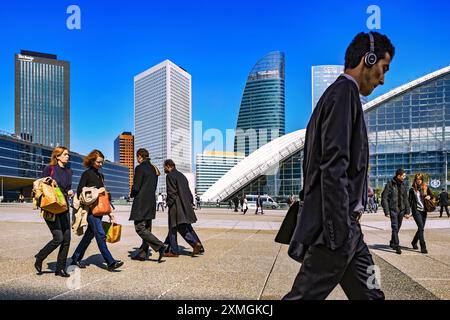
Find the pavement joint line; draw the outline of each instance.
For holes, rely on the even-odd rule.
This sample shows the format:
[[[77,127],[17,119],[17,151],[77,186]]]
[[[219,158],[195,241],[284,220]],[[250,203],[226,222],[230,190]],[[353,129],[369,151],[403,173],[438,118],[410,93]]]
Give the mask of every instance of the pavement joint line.
[[[155,300],[159,300],[165,295],[171,291],[177,288],[178,286],[186,281],[192,277],[192,275],[190,275],[187,277],[173,286],[158,296]],[[241,244],[236,244],[236,245],[232,247],[224,252],[218,257],[215,257],[216,261],[218,259],[220,259],[224,256],[230,251],[239,245]],[[242,241],[244,242],[251,238],[252,237],[257,233],[260,231],[258,230],[256,230],[256,231],[245,239]],[[203,266],[198,269],[201,271],[205,271],[205,266]],[[222,233],[224,233],[230,232],[234,229],[229,229],[228,231]]]
[[[22,280],[21,279],[37,274],[35,273],[31,273],[33,274],[27,274],[20,277],[11,279],[1,282],[0,281],[0,285],[6,284],[6,283],[18,280]]]
[[[266,288],[268,282],[273,270],[279,255],[281,250],[282,245],[280,243],[278,250],[278,251],[275,257],[270,270],[266,278],[262,289],[259,295],[258,296],[257,300],[261,300],[261,298]]]
[[[361,227],[363,226],[365,227],[374,229],[384,231],[385,229],[373,226],[362,224],[361,223]]]
[[[422,281],[450,281],[450,280],[448,277],[447,279],[443,278],[418,278],[415,280]]]
[[[51,298],[48,300],[52,300],[62,296],[69,293],[73,292],[77,290],[80,290],[89,286],[90,285],[102,280],[104,280],[113,275],[114,275],[114,273],[111,273],[99,279],[93,280],[95,281],[90,282],[83,286],[81,286],[78,288],[72,289]],[[206,239],[205,242],[212,238],[213,238],[222,234],[226,233],[226,231],[223,232],[215,235],[214,235]],[[134,269],[133,267],[129,267],[127,268],[121,269],[123,272]],[[122,277],[127,275],[124,274],[115,274],[116,278],[117,277]],[[186,279],[180,282],[179,284],[188,279],[186,278]],[[177,283],[176,287],[178,285]]]

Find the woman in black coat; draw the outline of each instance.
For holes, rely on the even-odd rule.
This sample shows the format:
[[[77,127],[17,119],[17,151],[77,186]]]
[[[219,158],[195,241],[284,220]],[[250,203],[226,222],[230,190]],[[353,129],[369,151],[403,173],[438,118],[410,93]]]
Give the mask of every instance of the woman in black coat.
[[[94,216],[91,210],[89,210],[87,219],[88,223],[88,227],[84,235],[72,256],[72,264],[80,268],[86,268],[81,262],[85,253],[93,238],[95,237],[99,250],[107,264],[107,270],[112,271],[120,267],[124,264],[122,261],[114,259],[107,246],[106,241],[106,236],[102,224],[102,216]],[[82,175],[77,190],[78,198],[82,191],[83,187],[93,187],[100,188],[105,187],[103,174],[98,171],[103,166],[104,156],[99,150],[93,150],[90,154],[85,157],[83,161],[83,165],[88,168]],[[115,222],[114,216],[110,213],[111,222]]]
[[[66,262],[70,245],[71,235],[71,230],[69,214],[69,197],[73,197],[73,191],[71,190],[72,176],[72,172],[67,166],[69,159],[69,152],[67,148],[63,147],[56,147],[53,151],[51,157],[50,164],[43,169],[42,177],[50,177],[56,181],[65,198],[68,207],[67,211],[59,214],[52,214],[48,212],[43,212],[44,219],[54,238],[48,244],[35,255],[36,260],[34,265],[38,273],[41,274],[43,261],[57,248],[60,248],[58,253],[56,271],[54,275],[64,277],[70,277],[66,270]]]
[[[411,243],[414,249],[418,249],[417,242],[420,242],[421,253],[428,253],[425,242],[424,237],[424,229],[427,217],[427,211],[425,203],[426,200],[431,200],[432,196],[431,190],[428,186],[423,180],[423,174],[419,173],[415,175],[414,180],[412,187],[409,191],[409,195],[408,197],[413,217],[417,225],[418,229]]]

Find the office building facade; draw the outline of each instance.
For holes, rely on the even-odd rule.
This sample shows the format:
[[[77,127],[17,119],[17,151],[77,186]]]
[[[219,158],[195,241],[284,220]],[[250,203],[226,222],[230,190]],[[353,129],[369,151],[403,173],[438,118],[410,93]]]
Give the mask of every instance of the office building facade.
[[[196,154],[196,191],[198,195],[201,195],[219,179],[244,158],[244,155],[239,153],[231,152],[206,151],[202,154]]]
[[[124,132],[115,139],[114,144],[114,162],[119,163],[129,168],[129,185],[131,189],[133,183],[134,161],[134,137],[131,132]]]
[[[0,197],[7,201],[15,201],[21,191],[27,199],[31,196],[32,185],[33,181],[41,177],[42,172],[44,168],[50,161],[52,148],[28,142],[20,138],[5,132],[0,132]],[[129,192],[129,169],[126,167],[106,160],[101,170],[105,178],[105,184],[113,199],[119,199],[128,196]],[[76,190],[82,174],[86,169],[82,164],[84,156],[71,151],[70,154],[69,166],[72,170],[73,174],[72,181],[72,189]]]
[[[134,92],[135,100],[134,107],[135,129],[135,150],[142,148],[149,150],[152,161],[161,171],[158,186],[158,192],[166,193],[165,176],[163,169],[164,160],[171,158],[175,163],[178,170],[184,173],[192,173],[192,106],[191,75],[183,69],[169,60],[166,60],[136,76],[134,80]]]
[[[21,50],[21,53],[15,55],[15,134],[26,141],[50,147],[63,146],[70,148],[70,63],[67,61],[58,60],[56,55]]]
[[[259,60],[248,75],[242,98],[236,128],[236,133],[234,145],[234,151],[248,155],[265,144],[285,134],[285,56],[283,52],[275,51],[269,53]]]

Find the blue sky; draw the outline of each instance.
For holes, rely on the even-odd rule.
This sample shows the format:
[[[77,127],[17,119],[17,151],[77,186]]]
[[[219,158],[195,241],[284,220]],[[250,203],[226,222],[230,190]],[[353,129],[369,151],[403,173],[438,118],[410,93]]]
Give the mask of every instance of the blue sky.
[[[203,121],[203,129],[216,128],[223,131],[235,128],[240,101],[247,75],[256,61],[270,51],[280,50],[286,53],[286,131],[291,132],[305,127],[311,114],[311,66],[323,64],[343,64],[345,50],[356,32],[366,31],[367,7],[374,4],[381,8],[381,32],[388,35],[396,47],[397,52],[383,87],[376,89],[374,97],[425,74],[450,65],[450,21],[446,15],[450,10],[450,2],[441,0],[415,1],[298,1],[269,0],[247,1],[228,0],[224,1],[130,1],[126,2],[65,0],[47,1],[4,1],[0,1],[0,130],[14,131],[14,54],[23,49],[57,54],[58,58],[71,61],[71,150],[84,154],[95,148],[101,149],[110,160],[113,156],[113,141],[121,131],[133,131],[133,76],[168,58],[192,74],[193,94],[193,121]],[[81,30],[68,30],[66,26],[67,6],[77,4],[81,10]]]

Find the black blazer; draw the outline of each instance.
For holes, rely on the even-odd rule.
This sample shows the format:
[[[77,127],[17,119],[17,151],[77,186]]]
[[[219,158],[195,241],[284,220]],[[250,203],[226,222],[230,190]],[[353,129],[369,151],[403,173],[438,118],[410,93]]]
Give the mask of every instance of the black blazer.
[[[145,160],[135,168],[133,180],[133,185],[131,189],[130,197],[134,198],[132,206],[129,220],[139,221],[155,219],[156,203],[156,191],[159,173],[151,163],[149,160]]]
[[[187,178],[180,172],[175,169],[166,175],[167,198],[166,202],[169,209],[169,226],[174,227],[180,224],[188,223],[187,224],[195,223],[197,220],[193,207],[194,202]]]
[[[333,250],[342,246],[348,238],[352,214],[359,201],[364,206],[367,200],[367,182],[369,153],[367,131],[358,89],[355,83],[341,75],[325,92],[319,101],[308,124],[305,138],[303,168],[304,180],[303,186],[304,192],[304,202],[296,229],[293,236],[292,242],[305,246],[323,244]]]

